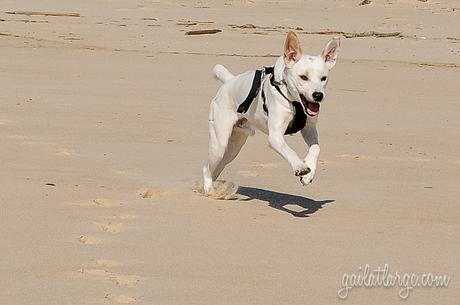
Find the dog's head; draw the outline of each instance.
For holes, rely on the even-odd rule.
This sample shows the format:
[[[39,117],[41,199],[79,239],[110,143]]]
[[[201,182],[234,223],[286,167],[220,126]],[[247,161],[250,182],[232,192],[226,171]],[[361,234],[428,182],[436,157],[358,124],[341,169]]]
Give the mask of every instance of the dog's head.
[[[328,42],[321,54],[316,56],[304,55],[301,48],[296,34],[290,31],[287,36],[284,47],[284,68],[283,77],[290,92],[297,94],[305,109],[307,114],[311,116],[315,116],[319,113],[320,103],[325,99],[325,91],[328,81],[328,74],[335,64],[337,59],[340,43],[340,38],[334,38]]]

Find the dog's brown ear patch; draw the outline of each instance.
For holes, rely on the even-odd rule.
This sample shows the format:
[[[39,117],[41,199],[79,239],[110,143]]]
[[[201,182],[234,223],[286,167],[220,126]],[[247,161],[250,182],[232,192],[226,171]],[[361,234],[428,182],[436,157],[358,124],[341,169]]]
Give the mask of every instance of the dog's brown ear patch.
[[[284,46],[284,54],[285,62],[288,67],[292,67],[292,65],[300,59],[302,55],[302,51],[300,45],[300,43],[296,34],[292,31],[290,31],[287,35],[286,40]]]

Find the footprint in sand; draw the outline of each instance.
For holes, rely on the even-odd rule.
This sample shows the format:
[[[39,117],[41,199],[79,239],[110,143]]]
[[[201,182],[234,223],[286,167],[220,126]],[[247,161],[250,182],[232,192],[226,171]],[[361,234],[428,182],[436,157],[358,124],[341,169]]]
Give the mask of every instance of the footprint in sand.
[[[118,207],[123,205],[124,204],[120,202],[116,202],[110,199],[102,198],[96,198],[98,199],[94,199],[93,201],[96,205],[101,207],[106,208]]]
[[[102,259],[98,259],[95,261],[95,265],[102,268],[108,268],[122,265],[121,263],[113,260]]]
[[[161,197],[162,193],[160,191],[156,190],[148,189],[149,190],[145,190],[141,191],[141,195],[140,193],[141,198],[148,199],[158,198]]]
[[[125,230],[124,225],[123,223],[109,223],[105,224],[99,223],[94,223],[101,228],[103,232],[114,234],[121,232]]]
[[[100,239],[93,237],[82,235],[78,238],[79,242],[84,244],[91,245],[96,245],[101,243],[102,241]]]
[[[73,151],[71,149],[63,148],[62,149],[61,147],[56,149],[56,155],[63,156],[69,156],[73,155]]]
[[[79,271],[83,274],[85,274],[95,276],[110,276],[111,274],[109,271],[101,269],[89,269],[83,268]]]
[[[265,169],[269,169],[276,168],[280,165],[276,163],[257,163],[259,164],[254,164],[253,167],[258,168]]]
[[[112,295],[108,294],[104,297],[115,303],[124,304],[132,304],[136,302],[136,299],[132,297],[125,295]]]
[[[123,276],[117,276],[111,277],[111,280],[115,285],[120,286],[130,287],[134,287],[139,283],[141,279],[139,276],[133,275],[127,275]]]
[[[74,277],[80,277],[85,275],[109,278],[114,275],[108,270],[106,270],[112,267],[119,266],[122,264],[118,262],[113,260],[101,259],[97,259],[91,263],[86,267],[81,268],[78,272],[69,272],[68,274],[73,276]]]
[[[340,158],[348,158],[352,156],[349,154],[339,154],[341,155],[336,155],[333,157]]]

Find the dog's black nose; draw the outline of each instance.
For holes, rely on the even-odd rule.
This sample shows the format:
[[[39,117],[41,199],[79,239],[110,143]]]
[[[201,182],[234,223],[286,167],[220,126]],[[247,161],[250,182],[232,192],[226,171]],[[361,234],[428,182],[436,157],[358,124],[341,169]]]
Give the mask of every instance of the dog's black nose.
[[[312,95],[312,96],[314,100],[314,101],[318,102],[322,101],[322,100],[324,96],[322,92],[314,92]]]

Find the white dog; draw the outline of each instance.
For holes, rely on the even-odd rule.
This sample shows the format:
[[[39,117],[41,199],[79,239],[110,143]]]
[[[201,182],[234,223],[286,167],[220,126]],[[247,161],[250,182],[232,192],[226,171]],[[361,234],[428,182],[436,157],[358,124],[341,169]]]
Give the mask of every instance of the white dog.
[[[265,68],[261,70],[251,71],[235,76],[221,65],[216,65],[213,72],[223,83],[210,105],[209,122],[210,137],[209,142],[209,152],[207,164],[203,168],[204,190],[207,195],[212,191],[214,182],[227,164],[231,162],[237,155],[246,141],[248,136],[254,134],[254,129],[258,129],[267,134],[270,146],[289,162],[295,175],[300,177],[301,184],[307,185],[313,181],[317,168],[317,162],[320,151],[316,126],[318,113],[325,96],[325,89],[328,82],[328,74],[336,62],[340,44],[339,38],[333,38],[326,46],[322,53],[316,56],[303,55],[299,41],[294,32],[288,32],[284,47],[284,54],[278,58],[274,66]],[[287,144],[284,139],[284,134],[292,134],[300,131],[309,148],[306,157],[302,161],[298,156]]]

